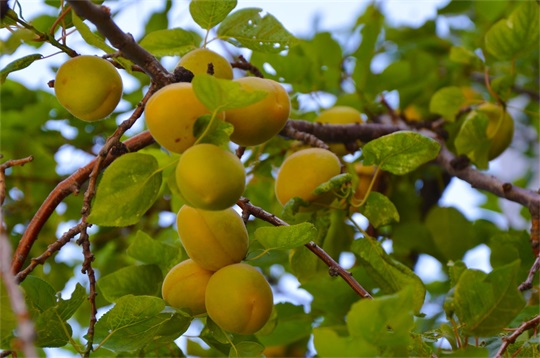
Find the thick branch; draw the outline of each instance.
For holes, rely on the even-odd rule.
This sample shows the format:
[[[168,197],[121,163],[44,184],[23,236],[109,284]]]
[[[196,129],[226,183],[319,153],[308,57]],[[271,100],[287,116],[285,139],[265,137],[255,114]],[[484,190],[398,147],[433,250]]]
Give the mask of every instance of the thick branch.
[[[97,159],[95,159],[61,182],[56,187],[49,195],[33,217],[23,235],[14,255],[11,270],[13,274],[18,273],[23,265],[35,240],[36,240],[41,229],[59,204],[68,196],[74,193],[78,193],[80,186],[87,181],[96,163]],[[156,142],[147,130],[123,142],[129,152],[135,152]],[[115,159],[115,155],[109,154],[104,162],[103,169]]]
[[[68,2],[79,17],[87,19],[95,25],[99,32],[109,40],[111,44],[121,52],[123,56],[134,62],[135,64],[140,66],[159,87],[172,83],[174,78],[161,64],[154,56],[138,45],[131,34],[127,34],[122,31],[111,18],[110,10],[104,6],[98,6],[87,0],[67,0]]]
[[[367,298],[371,299],[372,297],[352,276],[351,274],[342,267],[330,256],[321,248],[315,243],[311,241],[305,245],[305,246],[322,260],[329,268],[329,272],[331,276],[341,276],[349,286],[363,298]],[[289,224],[276,216],[266,211],[259,207],[252,205],[247,198],[242,198],[236,203],[242,209],[244,214],[251,215],[268,222],[275,226],[289,226]]]

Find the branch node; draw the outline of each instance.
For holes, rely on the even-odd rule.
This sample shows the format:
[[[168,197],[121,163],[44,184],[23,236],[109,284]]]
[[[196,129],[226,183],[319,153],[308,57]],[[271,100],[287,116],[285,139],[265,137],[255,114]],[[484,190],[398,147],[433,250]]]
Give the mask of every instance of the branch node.
[[[510,183],[504,183],[502,186],[503,192],[506,193],[510,192],[512,189],[513,185]]]

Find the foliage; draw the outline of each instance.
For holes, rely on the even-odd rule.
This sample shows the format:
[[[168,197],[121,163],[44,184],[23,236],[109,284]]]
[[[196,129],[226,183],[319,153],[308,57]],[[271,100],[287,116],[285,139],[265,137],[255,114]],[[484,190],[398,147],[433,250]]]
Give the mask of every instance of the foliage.
[[[0,236],[3,260],[0,287],[0,347],[2,356],[25,349],[58,347],[83,356],[291,356],[308,352],[322,356],[381,356],[494,355],[539,356],[538,327],[538,261],[539,193],[529,189],[538,175],[539,7],[536,1],[451,1],[437,12],[437,17],[416,28],[390,24],[376,2],[361,8],[357,21],[340,32],[315,32],[305,39],[294,36],[272,15],[259,8],[238,8],[236,0],[191,0],[189,10],[193,26],[179,29],[169,15],[174,2],[163,1],[163,9],[145,15],[144,36],[120,49],[102,30],[112,28],[106,19],[92,17],[89,9],[108,12],[115,5],[94,6],[87,0],[61,2],[44,0],[42,13],[29,20],[24,16],[27,4],[10,1],[12,8],[2,15],[0,47],[9,59],[1,70],[1,154],[6,160],[33,157],[25,161],[4,164],[0,173]],[[286,302],[276,303],[269,322],[255,335],[227,334],[205,315],[193,317],[187,312],[167,306],[161,295],[161,282],[171,267],[188,258],[172,222],[184,202],[175,179],[175,166],[180,156],[161,149],[144,129],[144,104],[158,88],[178,79],[162,67],[191,50],[220,42],[239,77],[259,74],[285,84],[292,102],[291,118],[280,135],[257,147],[240,148],[229,142],[233,126],[215,118],[222,110],[245,107],[264,98],[264,92],[246,92],[236,83],[201,74],[191,81],[196,96],[213,114],[198,118],[194,130],[198,143],[212,143],[237,152],[246,168],[247,186],[236,208],[243,213],[251,241],[246,261],[259,269],[279,294],[283,282],[293,276],[300,287],[283,295]],[[16,71],[32,76],[37,61],[56,69],[53,52],[68,54],[104,55],[129,80],[121,104],[107,120],[91,123],[81,122],[60,106],[46,83],[34,89],[13,78]],[[308,145],[326,147],[326,143],[345,143],[351,154],[341,157],[344,172],[316,188],[315,193],[334,197],[327,205],[311,205],[293,197],[283,208],[274,193],[276,171],[287,155]],[[484,102],[494,103],[513,114],[516,130],[509,152],[531,168],[511,184],[483,173],[493,162],[488,162],[487,120],[474,109]],[[474,219],[439,203],[453,175],[466,181],[485,199],[483,217]],[[367,124],[313,125],[316,115],[329,106],[312,99],[332,97],[332,104],[351,106],[362,112]],[[478,246],[489,247],[491,273],[467,267],[463,259]],[[530,232],[511,223],[502,229],[503,197],[523,206],[517,217],[532,227]],[[359,163],[377,166],[365,197],[354,197],[359,178],[353,166]],[[21,328],[26,318],[10,299],[20,289],[36,336],[26,336]],[[437,281],[422,281],[421,259],[429,256],[442,266]],[[5,266],[9,246],[15,250],[13,276]],[[293,300],[295,290],[310,293],[306,303]],[[60,161],[67,155],[74,164],[66,170]],[[122,16],[122,8],[110,12],[113,22]],[[518,330],[504,341],[509,327]],[[379,60],[388,64],[376,71]],[[9,286],[13,278],[21,285]]]

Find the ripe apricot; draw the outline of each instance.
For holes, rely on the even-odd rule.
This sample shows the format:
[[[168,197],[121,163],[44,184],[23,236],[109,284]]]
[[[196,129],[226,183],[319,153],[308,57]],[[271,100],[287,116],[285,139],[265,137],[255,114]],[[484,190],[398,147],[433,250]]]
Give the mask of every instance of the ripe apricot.
[[[268,320],[271,314],[273,306],[273,295],[270,286],[262,274],[253,266],[243,263],[226,266],[214,273],[207,285],[205,301],[208,315],[216,324],[226,331],[239,334],[253,334],[262,328]]]
[[[243,193],[245,186],[245,171],[242,162],[232,153],[211,144],[198,144],[187,149],[180,158],[176,170],[176,179],[180,192],[189,205],[196,208],[207,210],[223,210],[234,205]]]
[[[284,205],[294,197],[298,197],[307,202],[327,202],[326,198],[321,197],[313,194],[313,190],[323,183],[329,180],[340,173],[341,169],[341,165],[338,157],[330,151],[320,148],[308,148],[297,151],[286,158],[282,164],[278,172],[275,184],[275,192],[279,202]]]
[[[169,151],[177,153],[182,153],[194,144],[196,139],[193,133],[194,122],[200,117],[206,114],[210,114],[210,111],[197,99],[190,83],[181,82],[168,85],[162,88],[158,91],[148,100],[145,110],[146,123],[151,134],[158,143]],[[218,117],[223,120],[223,113]]]
[[[352,107],[346,106],[336,106],[325,110],[321,112],[315,121],[319,123],[330,124],[348,124],[363,123],[363,119],[360,112],[356,109]],[[331,151],[335,153],[339,156],[341,156],[349,153],[344,144],[337,143],[339,144],[330,144],[329,146]]]
[[[201,314],[206,312],[205,303],[205,294],[208,282],[214,272],[203,268],[196,263],[192,259],[187,259],[173,267],[166,275],[162,287],[162,295],[164,300],[172,307],[180,309],[189,309],[193,315]]]
[[[115,67],[108,61],[99,57],[87,55],[72,58],[61,65],[57,72],[54,84],[55,94],[61,104],[72,114],[79,119],[90,122],[97,121],[109,116],[114,110],[118,104],[121,98],[123,89],[122,79]]]
[[[266,92],[267,94],[263,99],[246,107],[229,110],[225,112],[226,121],[234,125],[234,130],[231,136],[231,141],[242,146],[250,146],[262,144],[278,134],[284,126],[289,117],[290,111],[290,99],[285,89],[278,83],[272,80],[255,77],[244,77],[236,80],[246,91],[252,92],[257,90]]]
[[[488,154],[488,159],[491,160],[497,157],[505,151],[512,141],[514,130],[514,123],[512,117],[498,105],[491,103],[485,103],[477,107],[478,111],[486,115],[489,120],[487,128],[487,137],[491,139],[492,141]]]
[[[177,225],[180,238],[185,249],[190,258],[202,267],[208,270],[215,271],[227,265],[238,263],[246,256],[249,244],[248,232],[240,215],[232,208],[216,211],[209,211],[193,208],[184,204],[179,211],[177,217]]]
[[[191,71],[195,75],[208,73],[208,64],[212,62],[215,77],[219,78],[233,80],[233,72],[232,67],[228,61],[224,57],[217,53],[206,48],[200,48],[189,52],[183,56],[177,66],[181,66]]]

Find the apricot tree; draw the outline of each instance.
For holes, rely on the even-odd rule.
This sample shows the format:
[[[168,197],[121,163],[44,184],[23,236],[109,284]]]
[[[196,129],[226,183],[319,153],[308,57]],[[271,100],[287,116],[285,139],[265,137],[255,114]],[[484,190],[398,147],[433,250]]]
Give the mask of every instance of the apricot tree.
[[[81,356],[352,356],[539,356],[540,194],[538,190],[539,8],[537,1],[450,1],[430,20],[416,28],[391,24],[377,2],[359,7],[356,22],[338,32],[314,31],[307,39],[293,35],[273,14],[229,0],[163,1],[162,9],[144,15],[144,35],[137,38],[122,29],[123,3],[84,0],[42,1],[42,12],[28,19],[29,3],[0,0],[2,38],[0,166],[0,356],[56,356],[55,348]],[[473,216],[447,204],[456,182],[484,201]],[[481,270],[467,256],[481,247],[489,258],[489,268]],[[193,25],[180,29],[171,14],[181,6]],[[34,89],[18,74],[40,79],[43,63],[51,75]],[[426,275],[426,261],[440,265],[435,276]],[[66,72],[64,65],[89,60]]]

